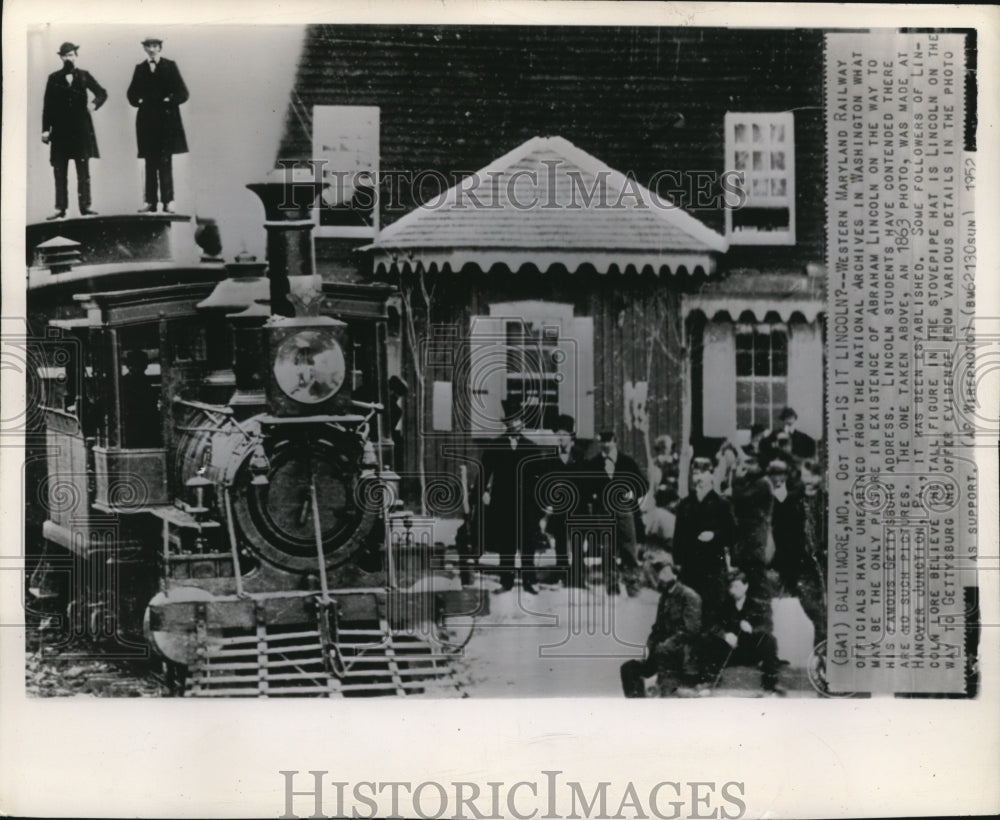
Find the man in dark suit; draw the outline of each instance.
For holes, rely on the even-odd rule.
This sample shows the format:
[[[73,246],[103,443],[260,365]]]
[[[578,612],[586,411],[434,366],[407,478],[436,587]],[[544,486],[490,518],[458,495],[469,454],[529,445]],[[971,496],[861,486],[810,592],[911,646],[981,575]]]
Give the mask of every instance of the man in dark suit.
[[[60,48],[58,54],[63,62],[62,68],[48,76],[43,103],[42,142],[50,145],[50,162],[53,168],[56,192],[55,213],[46,218],[50,220],[64,218],[68,207],[68,164],[72,158],[76,168],[79,208],[81,216],[94,215],[95,211],[91,210],[91,195],[89,159],[100,157],[90,111],[99,109],[107,99],[107,92],[88,71],[76,68],[79,46],[66,41]],[[88,102],[88,90],[93,96],[93,102]]]
[[[703,675],[717,677],[725,666],[745,665],[760,666],[762,671],[762,687],[767,694],[784,695],[785,691],[778,684],[779,661],[777,643],[773,633],[773,624],[770,601],[750,597],[746,576],[742,571],[735,570],[728,575],[728,599],[721,613],[720,621],[706,637],[701,650],[701,658],[704,665]]]
[[[145,205],[139,212],[155,212],[159,194],[165,212],[172,213],[174,194],[172,170],[172,154],[187,153],[188,148],[179,108],[190,97],[176,63],[161,56],[162,39],[148,38],[141,42],[148,58],[136,66],[127,93],[129,103],[138,109],[136,121],[138,156],[145,160]]]
[[[161,439],[159,403],[159,393],[146,373],[150,362],[148,354],[143,349],[130,349],[124,356],[126,372],[120,379],[122,448],[152,448],[161,446]]]
[[[595,513],[612,516],[615,522],[614,533],[608,549],[602,550],[605,583],[608,594],[619,594],[618,565],[620,561],[622,577],[629,597],[638,596],[640,579],[636,525],[640,500],[646,493],[646,480],[643,472],[632,458],[619,451],[615,434],[608,431],[599,434],[599,453],[585,463],[590,486],[591,501]]]
[[[736,530],[735,516],[731,502],[717,493],[714,486],[713,466],[710,459],[700,457],[693,460],[691,469],[693,484],[692,491],[678,503],[674,535],[675,557],[680,565],[682,580],[700,595],[702,602],[702,611],[704,624],[710,628],[716,625],[718,616],[726,595],[727,557],[734,547]]]
[[[570,415],[559,415],[553,424],[556,441],[556,450],[538,464],[538,482],[539,504],[543,507],[545,530],[555,541],[556,567],[564,572],[568,585],[582,588],[586,586],[583,547],[582,541],[578,538],[568,545],[568,518],[585,510],[587,502],[583,488],[584,452],[575,442],[575,420]]]
[[[800,563],[797,579],[796,591],[803,610],[814,626],[814,645],[826,639],[827,623],[826,585],[827,565],[828,496],[823,485],[823,467],[817,460],[806,459],[801,466],[803,492],[799,499],[803,529],[803,539],[802,548],[798,555]]]
[[[789,485],[787,464],[783,460],[775,459],[768,467],[768,479],[772,486],[772,532],[775,551],[771,566],[776,571],[780,585],[779,593],[788,596],[795,596],[801,572],[806,565],[804,508],[801,503],[801,492]]]
[[[731,559],[732,564],[745,572],[749,583],[755,594],[770,597],[771,586],[767,576],[767,570],[773,560],[775,551],[772,533],[773,495],[772,486],[756,458],[746,454],[739,462],[733,482],[732,502],[737,522],[737,535]]]
[[[816,442],[811,436],[796,429],[797,417],[796,411],[790,407],[784,407],[779,416],[781,427],[771,433],[764,442],[764,457],[769,460],[779,456],[779,450],[783,449],[779,446],[778,437],[783,433],[788,436],[787,448],[795,459],[815,458],[817,449]]]
[[[536,594],[534,560],[536,548],[543,536],[541,529],[542,512],[538,507],[535,490],[538,465],[542,451],[522,434],[523,426],[520,403],[505,399],[503,406],[507,430],[505,434],[489,442],[482,453],[482,484],[481,507],[485,513],[485,540],[500,556],[500,591],[510,591],[514,587],[515,557],[520,550],[522,590],[530,594]]]
[[[654,623],[647,642],[646,657],[642,660],[630,660],[620,667],[620,676],[625,696],[631,698],[646,696],[644,679],[656,674],[661,695],[680,694],[681,687],[688,687],[695,683],[698,673],[694,660],[696,645],[700,637],[701,623],[701,602],[697,593],[678,581],[672,555],[661,551],[647,553],[646,563],[656,579],[661,594]]]

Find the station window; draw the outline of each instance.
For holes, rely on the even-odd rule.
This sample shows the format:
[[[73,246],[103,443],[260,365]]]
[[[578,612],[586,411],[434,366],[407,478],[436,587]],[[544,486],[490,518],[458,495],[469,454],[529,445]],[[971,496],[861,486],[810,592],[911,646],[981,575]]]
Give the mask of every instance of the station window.
[[[738,430],[749,430],[753,425],[760,424],[770,429],[776,429],[779,425],[778,415],[788,401],[788,333],[785,324],[744,324],[736,324],[735,346],[736,350],[736,421]]]
[[[562,379],[558,372],[559,350],[559,326],[542,326],[522,320],[505,321],[506,351],[506,396],[530,411],[529,426],[541,428],[559,412],[559,385]]]
[[[740,175],[737,185],[742,195],[740,204],[726,209],[726,231],[731,244],[758,244],[788,245],[795,243],[795,195],[794,118],[791,112],[774,113],[726,113],[725,118],[725,170]]]
[[[546,430],[559,413],[574,416],[578,437],[589,438],[594,436],[593,318],[574,315],[573,305],[542,301],[491,303],[489,316],[472,317],[468,367],[455,366],[457,371],[467,371],[469,401],[456,404],[469,415],[465,422],[476,436],[503,433],[504,401],[520,404],[522,420],[528,430]]]

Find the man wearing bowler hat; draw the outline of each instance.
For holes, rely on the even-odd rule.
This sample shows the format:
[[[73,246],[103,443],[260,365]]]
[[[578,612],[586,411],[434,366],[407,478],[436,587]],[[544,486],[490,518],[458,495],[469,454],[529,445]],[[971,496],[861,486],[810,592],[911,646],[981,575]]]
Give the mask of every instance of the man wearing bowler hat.
[[[575,443],[575,419],[571,416],[562,413],[553,421],[552,430],[556,438],[556,449],[538,464],[538,485],[539,503],[542,507],[545,532],[555,540],[556,568],[562,571],[567,585],[582,588],[586,587],[582,540],[578,537],[569,545],[568,519],[585,512],[588,499],[584,497],[584,451]]]
[[[128,103],[137,108],[136,129],[139,157],[145,160],[145,205],[139,212],[156,212],[157,201],[162,202],[164,212],[173,213],[174,191],[172,169],[172,154],[187,153],[188,149],[179,107],[189,99],[189,94],[175,62],[161,56],[162,39],[150,37],[141,42],[148,58],[136,66],[127,93]]]
[[[595,514],[612,516],[614,520],[614,537],[602,552],[605,585],[609,595],[619,594],[619,580],[618,563],[621,562],[621,574],[629,597],[639,595],[639,561],[636,522],[639,500],[646,494],[647,484],[643,472],[632,458],[619,450],[615,433],[611,431],[599,433],[599,453],[585,463],[590,485],[590,498]]]
[[[54,171],[56,196],[55,211],[48,220],[64,218],[68,207],[68,164],[72,158],[76,168],[79,209],[81,216],[92,215],[89,159],[100,157],[90,111],[99,109],[107,99],[107,93],[90,73],[76,67],[79,45],[65,41],[57,52],[63,63],[62,68],[48,76],[43,104],[42,142],[50,145],[50,162]],[[88,101],[88,90],[93,96],[93,101]]]

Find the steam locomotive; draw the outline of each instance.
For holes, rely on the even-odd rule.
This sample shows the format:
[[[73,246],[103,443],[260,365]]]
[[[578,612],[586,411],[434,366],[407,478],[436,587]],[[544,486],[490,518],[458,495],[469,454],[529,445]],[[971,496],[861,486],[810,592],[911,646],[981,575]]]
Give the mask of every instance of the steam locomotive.
[[[44,433],[45,475],[39,486],[45,553],[28,586],[43,599],[63,563],[69,624],[113,643],[119,655],[153,650],[162,657],[176,693],[217,696],[413,694],[456,691],[453,660],[487,602],[476,590],[440,581],[430,551],[409,549],[397,525],[398,476],[391,468],[386,360],[387,306],[394,289],[386,284],[323,283],[313,273],[310,209],[318,188],[280,178],[248,186],[264,202],[268,263],[242,257],[230,265],[73,265],[73,243],[64,237],[39,244],[41,267],[29,271],[29,310],[48,319],[37,374],[37,404]],[[174,217],[145,216],[153,233]]]

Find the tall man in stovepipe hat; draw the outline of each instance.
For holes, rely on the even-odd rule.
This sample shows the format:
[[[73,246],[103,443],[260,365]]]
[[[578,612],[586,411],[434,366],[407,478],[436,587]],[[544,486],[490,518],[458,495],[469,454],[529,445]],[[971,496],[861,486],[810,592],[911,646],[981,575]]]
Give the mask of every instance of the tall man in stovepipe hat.
[[[179,106],[188,100],[189,94],[176,63],[161,55],[163,40],[151,37],[141,41],[148,58],[136,65],[127,93],[128,103],[137,108],[136,129],[139,157],[145,160],[145,205],[139,212],[156,212],[158,201],[163,203],[163,212],[173,213],[174,190],[172,168],[172,155],[188,152]]]
[[[101,107],[107,99],[107,93],[89,72],[76,67],[79,46],[71,42],[64,42],[57,53],[63,63],[61,69],[49,75],[44,93],[41,140],[50,146],[50,162],[53,168],[56,194],[55,212],[46,219],[51,220],[65,218],[68,205],[68,164],[73,159],[76,170],[79,210],[81,216],[95,215],[91,205],[91,192],[89,158],[99,158],[98,148],[91,113]],[[88,97],[88,92],[94,96],[91,102]]]
[[[515,555],[521,554],[521,582],[523,593],[536,594],[535,551],[542,537],[541,522],[542,514],[537,501],[536,487],[539,461],[543,451],[524,435],[524,412],[519,398],[510,397],[502,401],[506,433],[486,443],[482,455],[482,477],[481,508],[485,513],[485,536],[487,545],[499,554],[499,578],[501,586],[497,592],[507,592],[515,587]]]

